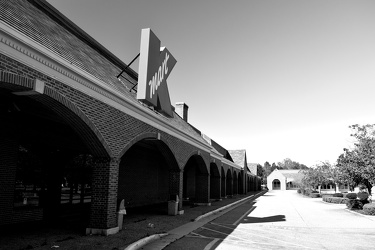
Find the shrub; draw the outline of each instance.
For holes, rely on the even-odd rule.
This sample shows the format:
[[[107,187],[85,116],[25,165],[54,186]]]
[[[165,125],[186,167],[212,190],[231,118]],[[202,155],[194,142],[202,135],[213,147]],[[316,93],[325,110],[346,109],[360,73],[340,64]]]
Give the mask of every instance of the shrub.
[[[347,199],[346,198],[336,197],[331,197],[325,196],[327,197],[323,197],[323,201],[330,203],[341,204],[346,204]]]
[[[358,199],[362,201],[366,200],[367,202],[368,195],[369,197],[368,193],[364,192],[359,192],[357,195]]]
[[[347,208],[351,210],[355,209],[359,209],[359,200],[355,199],[348,199],[346,202]]]
[[[343,197],[343,194],[341,193],[335,193],[334,192],[333,197]]]
[[[357,194],[355,193],[348,193],[346,196],[347,199],[356,199],[357,198]]]
[[[313,198],[319,198],[320,196],[320,194],[318,193],[312,193],[314,192],[310,193],[310,197]]]
[[[298,193],[300,194],[302,192],[301,189],[298,189],[297,192]]]
[[[369,215],[375,215],[375,203],[367,203],[369,204],[365,204],[363,207],[364,214]]]

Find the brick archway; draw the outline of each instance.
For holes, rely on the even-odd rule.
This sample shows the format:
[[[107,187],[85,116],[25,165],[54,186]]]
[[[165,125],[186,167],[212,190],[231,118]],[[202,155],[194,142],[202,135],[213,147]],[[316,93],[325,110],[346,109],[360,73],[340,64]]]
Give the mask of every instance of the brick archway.
[[[198,154],[192,154],[184,167],[183,178],[183,199],[187,201],[192,202],[196,204],[209,204],[210,192],[210,188],[209,181],[210,183],[209,173],[205,162],[201,155],[197,153]]]
[[[110,151],[102,137],[90,121],[79,108],[65,97],[46,85],[41,81],[7,72],[0,71],[0,93],[1,97],[0,104],[0,127],[6,127],[11,130],[17,129],[17,133],[9,133],[8,138],[12,142],[12,150],[18,151],[21,145],[23,151],[32,149],[34,158],[36,156],[43,161],[44,175],[48,176],[48,187],[46,196],[41,196],[39,203],[39,210],[34,208],[33,212],[51,210],[62,204],[62,193],[60,180],[71,157],[76,154],[89,154],[93,157],[92,166],[94,177],[99,172],[105,171],[105,168],[96,168],[97,158],[110,159]],[[102,196],[95,193],[99,190],[103,194],[103,187],[96,177],[90,178],[92,182],[92,187],[91,209],[93,204],[100,203]],[[18,153],[14,159],[4,165],[10,175],[6,178],[13,181],[16,177],[17,161]],[[1,192],[1,196],[10,196],[8,204],[12,204],[15,187],[15,181],[4,190],[1,186],[7,183],[0,178],[0,188],[8,193]],[[0,212],[7,211],[3,213],[9,223],[15,222],[13,208],[0,206]],[[23,220],[40,220],[42,216],[30,214],[26,217],[18,216],[17,222],[23,222]],[[42,206],[43,197],[45,202],[46,206]],[[103,206],[99,206],[98,210],[103,210]],[[7,112],[8,107],[11,111]],[[25,210],[25,214],[29,212]]]
[[[213,199],[220,199],[221,193],[221,181],[219,169],[215,162],[211,162],[210,165],[210,198]]]
[[[96,128],[83,112],[74,104],[66,98],[48,86],[44,86],[43,93],[34,93],[28,94],[25,92],[33,91],[36,87],[37,80],[3,71],[0,71],[0,78],[1,88],[6,90],[10,93],[21,93],[20,98],[26,98],[38,102],[64,120],[82,139],[91,153],[96,156],[103,157],[109,157],[111,154],[108,146],[105,142],[102,136]],[[26,95],[21,95],[23,91]]]

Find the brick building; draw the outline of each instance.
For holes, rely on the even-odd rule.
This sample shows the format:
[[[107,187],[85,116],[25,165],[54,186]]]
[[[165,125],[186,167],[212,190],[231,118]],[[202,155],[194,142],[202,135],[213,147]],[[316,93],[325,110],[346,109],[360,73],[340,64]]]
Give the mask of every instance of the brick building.
[[[182,211],[182,201],[187,200],[202,205],[207,205],[213,200],[236,194],[259,189],[258,185],[251,184],[257,178],[243,165],[239,165],[234,162],[227,150],[212,140],[208,142],[202,133],[187,122],[187,105],[178,103],[171,116],[164,115],[151,106],[139,101],[136,97],[138,74],[55,9],[44,0],[0,1],[0,218],[0,226],[18,223],[50,219],[69,210],[89,211],[87,233],[109,234],[118,232],[117,212],[119,201],[124,200],[126,207],[136,207],[166,202],[173,196],[181,197],[177,208]]]

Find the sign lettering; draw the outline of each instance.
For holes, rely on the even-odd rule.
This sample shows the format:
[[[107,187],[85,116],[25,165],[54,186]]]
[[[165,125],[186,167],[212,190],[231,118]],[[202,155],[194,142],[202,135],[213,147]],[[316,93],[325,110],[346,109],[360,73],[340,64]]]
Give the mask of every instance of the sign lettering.
[[[176,63],[175,59],[165,47],[160,48],[160,41],[150,29],[142,29],[139,69],[138,85],[137,94],[137,99],[155,107],[160,112],[171,117],[173,116],[167,84],[166,80]]]

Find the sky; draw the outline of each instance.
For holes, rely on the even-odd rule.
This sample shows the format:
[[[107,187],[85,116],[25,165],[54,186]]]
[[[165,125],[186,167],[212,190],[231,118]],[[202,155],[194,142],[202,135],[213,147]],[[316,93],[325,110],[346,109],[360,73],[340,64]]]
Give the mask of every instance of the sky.
[[[375,124],[375,0],[312,0],[206,0],[125,0],[46,0],[124,62],[129,63],[139,52],[141,30],[146,27],[151,29],[178,61],[167,81],[172,105],[178,102],[185,102],[189,107],[188,122],[228,150],[246,149],[248,162],[262,164],[266,161],[276,163],[288,158],[310,167],[323,161],[334,163],[345,148],[350,148],[353,142],[348,126],[355,124]],[[132,68],[138,72],[137,61]]]

